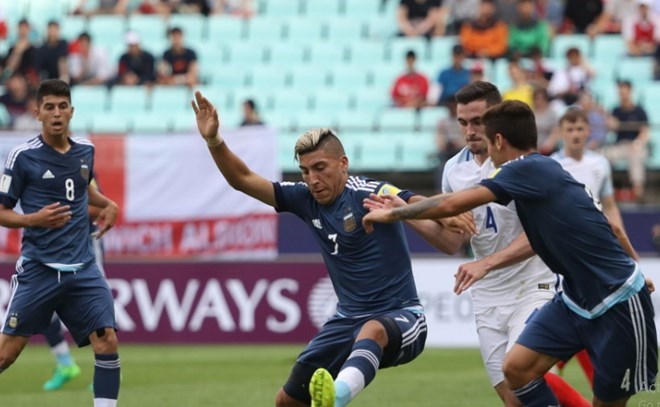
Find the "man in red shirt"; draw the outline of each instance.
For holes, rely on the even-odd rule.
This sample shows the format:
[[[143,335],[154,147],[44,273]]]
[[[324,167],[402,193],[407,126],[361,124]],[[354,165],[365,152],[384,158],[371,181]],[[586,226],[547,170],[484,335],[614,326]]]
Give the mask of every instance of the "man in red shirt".
[[[398,77],[393,85],[391,93],[393,104],[398,107],[413,107],[418,108],[426,105],[426,99],[429,88],[429,82],[425,75],[420,73],[415,70],[416,54],[411,50],[406,53],[406,62],[407,68],[406,72]]]

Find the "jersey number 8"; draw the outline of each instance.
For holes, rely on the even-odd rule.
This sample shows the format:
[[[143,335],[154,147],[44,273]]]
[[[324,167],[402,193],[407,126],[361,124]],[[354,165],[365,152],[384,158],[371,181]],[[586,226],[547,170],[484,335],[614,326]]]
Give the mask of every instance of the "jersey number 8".
[[[75,197],[75,193],[74,182],[71,178],[67,178],[65,181],[65,189],[66,199],[70,201],[73,201]]]

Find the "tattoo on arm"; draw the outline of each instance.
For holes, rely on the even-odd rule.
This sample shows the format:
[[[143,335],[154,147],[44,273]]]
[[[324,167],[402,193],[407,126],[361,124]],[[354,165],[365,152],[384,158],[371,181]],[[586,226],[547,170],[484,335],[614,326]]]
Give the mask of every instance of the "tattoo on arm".
[[[404,207],[395,208],[392,213],[398,219],[414,219],[421,214],[432,208],[437,206],[451,194],[441,194],[443,195],[434,196],[408,205]]]

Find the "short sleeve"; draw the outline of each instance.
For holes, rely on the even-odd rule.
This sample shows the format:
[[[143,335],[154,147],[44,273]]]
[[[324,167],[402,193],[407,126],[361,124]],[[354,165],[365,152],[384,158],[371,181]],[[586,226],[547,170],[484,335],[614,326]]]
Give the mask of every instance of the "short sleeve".
[[[13,208],[19,200],[24,188],[24,184],[22,166],[21,160],[13,154],[10,153],[7,159],[7,162],[2,175],[0,178],[0,203],[7,208]]]
[[[309,196],[309,191],[307,185],[301,182],[293,183],[295,182],[273,182],[273,184],[275,195],[276,206],[275,208],[277,212],[290,212],[299,214],[303,211],[301,209]]]
[[[544,177],[535,177],[535,174],[541,174],[537,171],[535,171],[534,164],[525,162],[527,160],[518,160],[510,163],[499,168],[487,179],[483,180],[479,183],[489,189],[498,198],[497,202],[504,205],[508,204],[512,200],[516,200],[520,199],[524,200],[544,198],[546,194],[544,186],[538,180]],[[552,162],[558,166],[560,165],[554,161]]]
[[[614,193],[611,166],[607,160],[603,160],[603,165],[604,172],[603,170],[604,177],[599,191],[599,199],[603,200],[602,199],[613,195]]]

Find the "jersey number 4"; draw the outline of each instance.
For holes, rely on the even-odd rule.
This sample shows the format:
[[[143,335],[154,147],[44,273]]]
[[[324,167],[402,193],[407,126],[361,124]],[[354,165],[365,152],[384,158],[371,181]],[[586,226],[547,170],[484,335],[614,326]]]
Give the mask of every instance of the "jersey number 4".
[[[486,206],[486,229],[491,228],[493,229],[496,234],[498,231],[494,215],[492,210],[490,206]]]

